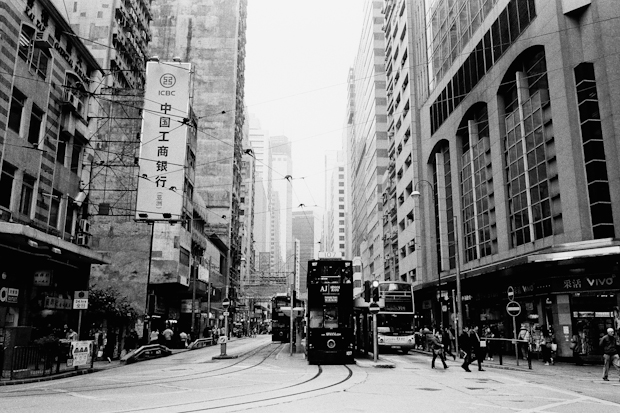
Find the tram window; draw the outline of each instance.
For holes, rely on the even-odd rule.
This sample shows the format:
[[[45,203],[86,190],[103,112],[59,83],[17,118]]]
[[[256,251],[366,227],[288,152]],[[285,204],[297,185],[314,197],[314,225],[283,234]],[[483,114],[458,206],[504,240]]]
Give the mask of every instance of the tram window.
[[[338,327],[338,313],[337,308],[327,308],[325,309],[324,318],[324,328],[331,329],[339,328]]]
[[[319,309],[321,310],[310,310],[309,319],[309,328],[322,328],[323,326],[323,309]]]

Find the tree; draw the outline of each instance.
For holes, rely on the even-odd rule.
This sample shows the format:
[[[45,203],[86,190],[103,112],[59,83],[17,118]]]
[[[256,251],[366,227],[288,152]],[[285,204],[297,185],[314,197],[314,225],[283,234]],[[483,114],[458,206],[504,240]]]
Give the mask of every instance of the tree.
[[[130,324],[138,318],[138,313],[133,307],[126,296],[122,296],[114,287],[109,287],[102,289],[92,286],[89,290],[89,307],[87,311],[88,316],[93,321],[102,321],[105,319],[114,324]]]

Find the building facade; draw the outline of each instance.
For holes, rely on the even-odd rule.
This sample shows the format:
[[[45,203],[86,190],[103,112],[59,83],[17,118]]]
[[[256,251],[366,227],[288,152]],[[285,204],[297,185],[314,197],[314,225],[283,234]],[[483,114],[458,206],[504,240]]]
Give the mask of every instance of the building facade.
[[[300,211],[293,211],[292,216],[292,235],[294,240],[299,240],[300,244],[300,254],[299,259],[300,263],[299,282],[299,288],[298,293],[302,295],[307,294],[307,273],[308,261],[314,259],[315,255],[315,248],[316,242],[315,238],[316,218],[313,210],[304,209]]]
[[[381,181],[384,171],[388,165],[388,148],[385,80],[383,76],[385,51],[382,27],[384,19],[381,11],[383,2],[378,1],[366,1],[364,7],[364,21],[358,50],[352,70],[349,75],[349,97],[347,105],[347,127],[345,147],[347,171],[351,188],[350,204],[351,208],[351,229],[352,255],[361,257],[364,280],[383,278],[383,231],[381,221],[383,204],[381,198]]]
[[[417,309],[427,322],[448,322],[451,316],[441,310],[442,299],[451,299],[456,274],[460,273],[465,323],[489,325],[507,337],[512,335],[512,321],[506,313],[507,287],[512,286],[523,311],[516,319],[538,335],[543,325],[551,329],[558,344],[558,356],[571,356],[570,341],[574,335],[583,343],[583,357],[598,355],[598,338],[609,327],[620,328],[618,269],[620,243],[616,240],[620,220],[619,200],[618,113],[620,86],[612,80],[618,76],[618,8],[609,1],[562,1],[510,0],[459,2],[438,0],[426,3],[424,25],[408,25],[426,40],[428,97],[422,102],[419,115],[420,135],[417,158],[422,163],[420,176],[413,176],[413,186],[422,181],[428,188],[418,189],[421,215],[416,216],[416,238],[423,235],[424,274],[419,273],[415,284]],[[396,11],[402,2],[393,2]]]
[[[0,46],[0,147],[0,340],[4,348],[28,344],[33,340],[62,331],[64,323],[78,330],[78,311],[73,310],[73,299],[76,291],[88,290],[91,266],[110,262],[103,255],[87,248],[85,239],[88,231],[88,190],[84,184],[89,180],[93,150],[90,141],[94,128],[90,118],[91,93],[102,79],[102,69],[93,56],[75,36],[74,32],[51,2],[30,0],[26,2],[0,1],[0,34],[2,38]]]
[[[226,283],[232,295],[239,289],[240,268],[242,264],[240,228],[243,142],[245,120],[244,101],[244,74],[247,0],[164,0],[151,4],[153,18],[151,29],[153,37],[149,46],[150,54],[159,56],[163,60],[171,60],[176,57],[195,65],[194,108],[197,118],[196,192],[204,199],[209,215],[207,226],[210,233],[214,233],[228,246],[229,264],[225,269]],[[236,298],[231,296],[233,310]]]

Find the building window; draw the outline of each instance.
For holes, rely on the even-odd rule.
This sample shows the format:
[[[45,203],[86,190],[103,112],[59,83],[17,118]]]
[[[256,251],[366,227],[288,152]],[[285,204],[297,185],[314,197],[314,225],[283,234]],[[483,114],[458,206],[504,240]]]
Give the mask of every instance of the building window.
[[[504,157],[504,170],[507,194],[507,203],[511,246],[514,247],[563,232],[555,144],[552,121],[544,48],[534,47],[525,51],[512,66],[513,70],[507,73],[502,82],[500,93],[504,105],[502,134]]]
[[[34,145],[38,145],[40,138],[41,127],[43,119],[44,113],[36,104],[33,104],[32,109],[29,128],[28,141],[29,142]]]
[[[0,206],[10,210],[11,204],[12,192],[13,188],[13,184],[16,168],[4,161],[2,168],[2,173],[0,179]]]
[[[339,240],[342,241],[346,240],[345,239],[345,237],[343,236],[339,236]]]
[[[33,199],[34,187],[36,180],[34,177],[28,175],[24,175],[22,187],[20,200],[19,211],[22,215],[30,216],[32,201]]]
[[[180,247],[180,255],[179,262],[180,264],[185,266],[189,266],[190,260],[190,256],[189,251],[182,247]]]
[[[23,60],[28,61],[31,55],[33,48],[33,40],[35,35],[36,29],[30,26],[23,25],[21,29],[19,40],[19,47],[18,54]]]
[[[460,177],[461,199],[463,215],[464,258],[466,262],[496,253],[497,245],[495,214],[492,177],[493,175],[490,148],[489,128],[487,107],[482,103],[471,108],[464,117],[457,132],[457,136],[461,139],[462,148]]]
[[[340,189],[342,190],[339,190],[339,194],[344,194],[344,190]]]
[[[66,152],[67,142],[63,140],[59,139],[57,142],[56,162],[59,163],[64,166],[65,164]]]
[[[345,244],[339,244],[339,248],[341,249],[345,249]]]
[[[339,186],[342,187],[344,187],[344,182],[339,182]]]
[[[339,225],[345,225],[345,221],[343,220],[339,220]]]
[[[45,50],[38,48],[34,48],[31,64],[31,70],[37,74],[41,79],[45,79],[47,76],[49,61],[50,57],[47,55]]]
[[[344,228],[339,228],[339,232],[342,233],[344,233],[345,232]]]
[[[21,129],[21,125],[22,115],[24,107],[26,100],[26,96],[17,89],[13,87],[13,91],[11,101],[9,119],[8,123],[8,127],[15,132],[19,134]]]
[[[339,205],[339,209],[344,209],[344,205]]]
[[[344,202],[344,197],[339,197],[339,202]]]
[[[60,208],[61,201],[62,195],[59,191],[54,190],[51,199],[50,211],[49,222],[49,226],[57,229],[59,224]]]
[[[588,196],[593,235],[595,239],[606,238],[615,238],[615,232],[612,211],[603,134],[600,117],[599,104],[594,67],[593,63],[585,62],[574,68],[578,109],[586,176]]]
[[[73,147],[72,149],[71,164],[70,168],[72,172],[78,174],[80,170],[80,166],[81,156],[83,148],[83,146],[81,143],[74,139]]]
[[[343,217],[346,215],[342,212],[340,212],[339,215],[339,217]]]

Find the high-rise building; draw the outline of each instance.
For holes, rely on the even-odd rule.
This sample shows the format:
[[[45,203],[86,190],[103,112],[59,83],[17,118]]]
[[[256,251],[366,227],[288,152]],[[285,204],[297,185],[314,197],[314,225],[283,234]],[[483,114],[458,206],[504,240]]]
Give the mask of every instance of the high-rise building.
[[[382,204],[380,197],[383,172],[388,166],[388,148],[385,80],[383,73],[385,50],[382,28],[383,18],[381,7],[384,2],[368,0],[365,4],[363,26],[358,50],[348,82],[349,90],[347,108],[345,145],[347,173],[351,189],[350,207],[351,206],[352,255],[362,257],[363,279],[383,278],[383,232],[381,224]]]
[[[292,212],[292,236],[294,240],[300,240],[300,254],[299,259],[300,263],[299,282],[299,293],[304,295],[307,291],[307,271],[308,261],[314,259],[315,255],[315,246],[317,242],[315,238],[317,221],[313,210],[305,209]]]
[[[515,320],[534,329],[546,325],[558,341],[558,356],[572,357],[568,338],[575,334],[581,337],[587,357],[597,358],[597,340],[607,326],[617,327],[620,281],[616,275],[620,244],[615,238],[620,229],[620,159],[618,152],[620,129],[615,119],[620,116],[620,84],[613,81],[618,75],[617,57],[620,47],[615,35],[620,29],[620,9],[610,1],[510,0],[457,2],[440,0],[430,2],[386,1],[385,15],[409,17],[405,25],[388,18],[385,32],[400,51],[392,63],[424,68],[427,76],[415,76],[420,100],[419,115],[412,122],[413,158],[420,164],[410,184],[417,199],[414,231],[417,249],[416,310],[427,322],[448,322],[451,294],[460,278],[463,312],[461,320],[466,323],[484,323],[510,332],[513,320],[506,313],[506,291],[510,287],[523,310]],[[393,95],[400,94],[399,83],[394,83]],[[408,59],[402,58],[403,48],[408,50]],[[414,42],[400,43],[410,35]]]
[[[229,259],[225,269],[227,286],[231,288],[231,300],[235,301],[234,293],[239,286],[239,272],[242,261],[240,227],[242,168],[242,158],[244,154],[243,139],[245,119],[244,104],[244,74],[246,19],[247,0],[163,0],[152,3],[153,20],[151,27],[153,37],[149,49],[151,55],[156,55],[163,60],[171,60],[176,57],[195,65],[194,108],[198,121],[198,140],[196,164],[196,192],[204,199],[209,215],[207,229],[222,239],[229,248]]]
[[[280,249],[278,253],[283,265],[282,271],[292,271],[294,267],[294,243],[292,237],[292,161],[291,157],[292,153],[291,143],[288,138],[284,136],[271,136],[269,142],[269,162],[271,174],[271,185],[274,197],[278,198],[278,208],[274,208],[272,219],[278,222],[279,232],[279,245]]]
[[[344,153],[341,151],[327,151],[325,158],[325,206],[326,211],[323,218],[323,234],[321,242],[321,251],[334,252],[340,252],[345,259],[350,259],[350,232],[346,230],[348,227],[347,222],[349,218],[349,204],[347,201],[347,180],[344,159]]]

